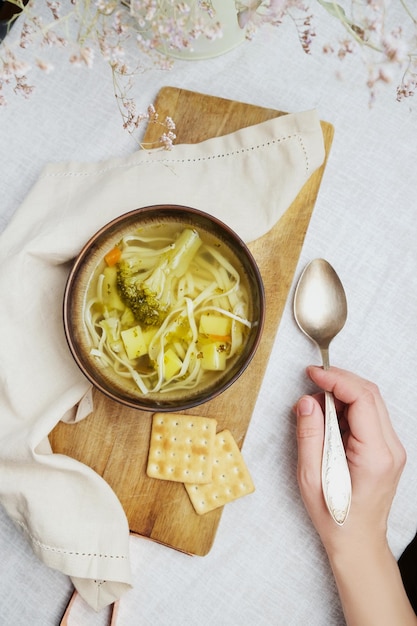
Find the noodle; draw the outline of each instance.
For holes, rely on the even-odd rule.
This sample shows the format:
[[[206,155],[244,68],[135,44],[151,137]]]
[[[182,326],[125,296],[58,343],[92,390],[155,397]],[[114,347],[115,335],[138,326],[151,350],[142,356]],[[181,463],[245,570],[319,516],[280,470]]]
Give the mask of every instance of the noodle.
[[[91,280],[84,312],[84,320],[91,344],[90,354],[102,368],[110,368],[116,376],[133,381],[141,394],[158,393],[192,389],[199,385],[208,384],[234,362],[241,351],[252,324],[250,318],[248,290],[236,267],[219,248],[206,242],[203,235],[185,227],[180,234],[169,233],[145,236],[141,233],[132,233],[122,238],[118,245],[122,253],[116,267],[108,268],[103,260]],[[132,268],[135,286],[143,283],[155,285],[155,295],[164,313],[161,323],[139,322],[132,305],[128,306],[125,293],[120,287],[121,267]],[[188,232],[192,233],[193,241],[187,242]]]

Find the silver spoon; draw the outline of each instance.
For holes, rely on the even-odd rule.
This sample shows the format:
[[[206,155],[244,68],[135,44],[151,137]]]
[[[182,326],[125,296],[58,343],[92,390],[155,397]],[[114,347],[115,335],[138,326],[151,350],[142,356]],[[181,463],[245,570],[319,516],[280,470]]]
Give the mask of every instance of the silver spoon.
[[[325,259],[315,259],[306,266],[297,284],[294,299],[294,316],[299,327],[320,349],[324,369],[329,369],[329,344],[344,326],[347,318],[347,303],[344,289],[340,280],[332,266]],[[322,464],[322,488],[327,507],[335,522],[341,525],[345,522],[349,511],[351,499],[351,480],[336,413],[333,395],[325,391],[325,431]]]

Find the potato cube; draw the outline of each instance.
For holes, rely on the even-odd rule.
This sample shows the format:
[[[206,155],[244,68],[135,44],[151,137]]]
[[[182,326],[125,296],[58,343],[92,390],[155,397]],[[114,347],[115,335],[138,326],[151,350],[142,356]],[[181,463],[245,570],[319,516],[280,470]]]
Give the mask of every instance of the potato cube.
[[[145,338],[141,328],[139,325],[123,331],[121,333],[122,338],[128,358],[132,360],[144,355],[148,352],[148,345]]]
[[[215,314],[202,314],[200,319],[199,330],[200,333],[203,334],[219,336],[226,336],[230,335],[231,329],[231,322],[230,318],[221,315]]]
[[[181,369],[182,365],[182,361],[176,353],[172,348],[168,348],[164,354],[163,365],[163,371],[164,379],[169,380],[179,373]]]
[[[223,371],[226,367],[226,360],[227,352],[224,343],[216,342],[202,345],[201,350],[202,356],[201,365],[204,369],[208,370],[217,371]]]

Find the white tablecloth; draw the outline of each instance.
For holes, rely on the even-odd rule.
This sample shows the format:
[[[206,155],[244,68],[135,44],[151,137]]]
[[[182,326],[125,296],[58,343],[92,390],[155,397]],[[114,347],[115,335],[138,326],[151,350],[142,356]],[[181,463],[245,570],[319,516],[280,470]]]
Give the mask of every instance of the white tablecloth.
[[[416,177],[417,101],[396,102],[394,85],[380,93],[373,108],[369,109],[364,68],[356,57],[344,63],[321,55],[319,37],[309,57],[300,48],[293,25],[289,21],[277,30],[263,30],[253,42],[244,44],[228,54],[208,61],[179,62],[170,73],[152,69],[141,76],[133,91],[144,110],[164,84],[288,111],[317,109],[321,118],[335,125],[335,137],[323,182],[300,258],[297,274],[312,257],[324,257],[332,263],[345,284],[349,303],[349,321],[331,349],[331,361],[376,381],[382,390],[396,428],[408,452],[408,462],[391,512],[389,538],[396,557],[414,535],[417,525],[417,421],[416,417],[417,309],[417,258]],[[140,538],[131,539],[135,586],[121,602],[118,622],[124,626],[236,625],[277,626],[341,626],[345,622],[323,549],[300,501],[295,475],[296,451],[292,405],[301,394],[311,389],[304,375],[305,364],[320,361],[317,351],[299,331],[292,317],[292,287],[243,450],[256,487],[256,493],[225,507],[214,545],[207,557],[190,557]],[[47,163],[65,161],[95,161],[131,154],[137,146],[122,128],[107,68],[98,61],[93,71],[70,67],[63,58],[55,72],[38,77],[36,94],[29,100],[13,99],[10,106],[0,110],[1,150],[0,154],[1,228],[2,230]],[[0,509],[0,588],[1,622],[8,626],[57,626],[72,591],[69,579],[43,566],[31,552],[22,534]],[[108,615],[78,607],[73,623],[82,626],[106,624]],[[320,28],[326,37],[333,23],[323,14]]]

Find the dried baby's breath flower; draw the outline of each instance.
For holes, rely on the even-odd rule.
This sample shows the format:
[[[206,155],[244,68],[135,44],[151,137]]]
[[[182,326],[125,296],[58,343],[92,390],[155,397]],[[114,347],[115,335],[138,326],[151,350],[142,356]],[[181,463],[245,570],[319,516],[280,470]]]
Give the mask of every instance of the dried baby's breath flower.
[[[410,77],[407,81],[403,81],[397,88],[397,100],[400,102],[409,97],[414,95],[417,88],[417,75],[414,77]]]
[[[357,53],[363,62],[367,73],[366,81],[370,94],[370,105],[375,101],[377,89],[382,85],[387,85],[399,80],[396,90],[397,101],[414,94],[416,86],[414,79],[417,67],[417,14],[413,15],[407,0],[401,0],[398,6],[403,9],[403,19],[400,25],[392,23],[392,14],[388,0],[351,0],[342,4],[349,7],[349,13],[338,2],[322,0],[317,0],[333,17],[337,18],[346,31],[346,37],[340,38],[338,45],[328,43],[323,50],[327,53],[335,53],[342,61],[348,55]]]
[[[403,10],[403,19],[401,25],[391,24],[392,13],[389,0],[341,0],[337,2],[333,0],[316,0],[317,4],[330,14],[344,29],[346,34],[324,44],[322,51],[326,54],[336,54],[341,61],[349,55],[357,54],[365,66],[367,74],[365,81],[370,91],[370,102],[374,102],[377,86],[394,82],[399,74],[401,77],[397,90],[397,99],[403,99],[414,94],[416,86],[417,62],[417,13],[408,0],[399,0],[399,5]],[[292,19],[296,27],[301,45],[306,53],[311,53],[313,41],[316,31],[311,10],[312,3],[305,4],[302,0],[237,0],[239,24],[246,29],[247,38],[252,38],[258,29],[265,24],[279,26],[286,17]],[[313,17],[316,25],[320,16],[317,12]]]
[[[7,103],[6,91],[28,97],[34,89],[28,79],[30,72],[51,71],[53,66],[48,60],[46,52],[52,47],[67,50],[68,61],[75,66],[93,68],[95,56],[99,53],[111,68],[117,104],[122,115],[122,124],[132,135],[146,123],[161,124],[162,131],[160,145],[170,149],[175,138],[169,117],[162,124],[154,112],[138,113],[129,95],[134,79],[144,72],[145,57],[153,67],[169,71],[174,62],[170,56],[171,52],[192,51],[198,40],[214,41],[223,35],[223,29],[211,0],[71,0],[63,3],[58,0],[44,0],[47,11],[38,12],[41,0],[12,0],[23,12],[19,33],[12,51],[5,40],[0,49],[0,105]],[[291,21],[303,50],[311,55],[323,10],[332,16],[339,31],[322,46],[322,53],[336,55],[342,62],[347,56],[357,55],[365,67],[365,79],[372,103],[380,87],[397,81],[396,98],[400,101],[413,95],[417,85],[417,15],[409,0],[397,0],[403,11],[403,19],[400,25],[391,23],[390,0],[257,0],[235,0],[238,22],[248,39],[252,39],[260,28],[266,26],[279,27],[285,20]],[[141,61],[131,67],[126,52],[132,43],[139,48]],[[26,59],[33,49],[32,62],[28,64],[20,55]]]
[[[139,33],[139,40],[145,49],[159,50],[163,52],[171,50],[193,50],[194,42],[201,37],[212,40],[222,35],[221,24],[215,21],[215,12],[211,1],[193,0],[182,1],[174,0],[131,0],[130,7],[130,13],[135,20]]]
[[[174,122],[172,118],[168,116],[165,119],[165,124],[168,130],[175,130],[176,127]]]
[[[172,131],[168,131],[170,132],[164,133],[163,132],[159,140],[163,147],[168,150],[172,149],[173,145],[173,141],[175,140],[176,136]]]
[[[16,56],[10,48],[5,48],[4,53],[2,60],[3,61],[0,73],[0,78],[1,82],[8,83],[13,77],[17,79],[25,77],[31,68],[27,62],[23,61]]]
[[[70,63],[76,66],[80,66],[84,65],[90,68],[93,66],[94,54],[94,50],[87,46],[86,46],[79,49],[78,53],[73,53],[70,57]]]
[[[146,113],[137,111],[136,102],[128,95],[132,86],[132,81],[134,73],[126,66],[113,66],[112,69],[115,95],[119,110],[123,120],[123,128],[130,134],[140,147],[145,147],[136,135],[142,128],[144,124],[152,124],[161,128],[161,134],[159,139],[153,145],[146,145],[146,148],[162,147],[167,150],[171,149],[174,141],[176,137],[173,131],[175,130],[175,123],[171,117],[167,116],[164,121],[160,121],[160,117],[158,112],[153,104],[149,104],[146,110]]]
[[[28,84],[26,76],[22,75],[23,76],[15,76],[16,80],[16,82],[14,88],[15,93],[20,93],[23,97],[28,98],[32,93],[34,89],[34,86]]]
[[[301,0],[237,0],[236,3],[238,14],[238,22],[241,28],[244,29],[247,39],[252,39],[259,28],[267,24],[277,27],[281,25],[284,19],[288,18],[293,22],[300,42],[305,53],[311,53],[311,45],[315,35],[315,29],[313,25],[313,16],[310,12],[309,6]]]
[[[42,59],[37,58],[39,59],[36,59],[36,64],[39,69],[46,73],[50,73],[54,68],[53,64]]]
[[[60,2],[48,0],[46,4],[50,10],[55,21],[60,19],[59,10],[61,6]]]
[[[346,38],[342,39],[341,39],[339,43],[339,47],[337,51],[337,55],[340,59],[344,59],[347,55],[352,54],[354,53],[355,49],[355,44],[350,39]]]
[[[29,22],[25,21],[23,24],[20,36],[20,47],[24,49],[28,47],[33,41],[33,37],[35,30],[34,25]]]
[[[117,8],[118,4],[117,0],[97,0],[95,4],[97,8],[98,12],[102,13],[102,14],[107,16],[112,14]]]

